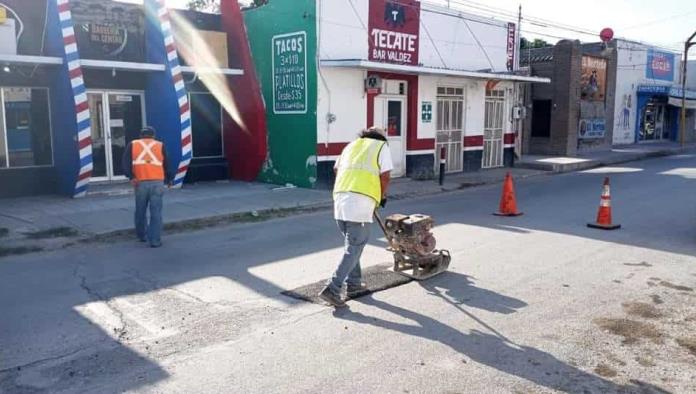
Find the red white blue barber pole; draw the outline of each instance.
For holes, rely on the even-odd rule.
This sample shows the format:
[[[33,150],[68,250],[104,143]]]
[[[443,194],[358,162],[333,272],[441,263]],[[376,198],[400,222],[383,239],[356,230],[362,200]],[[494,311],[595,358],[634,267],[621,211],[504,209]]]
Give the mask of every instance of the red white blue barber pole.
[[[168,66],[174,85],[178,101],[179,107],[181,131],[181,157],[173,183],[173,187],[181,187],[185,177],[192,158],[191,116],[189,103],[182,72],[179,61],[176,45],[172,33],[169,13],[164,0],[158,0],[158,16],[166,50]]]
[[[81,197],[85,195],[92,174],[93,166],[90,115],[83,75],[76,41],[69,0],[56,0],[64,46],[64,50],[72,89],[76,115],[77,129],[77,139],[79,155],[79,170],[73,193],[73,197]]]

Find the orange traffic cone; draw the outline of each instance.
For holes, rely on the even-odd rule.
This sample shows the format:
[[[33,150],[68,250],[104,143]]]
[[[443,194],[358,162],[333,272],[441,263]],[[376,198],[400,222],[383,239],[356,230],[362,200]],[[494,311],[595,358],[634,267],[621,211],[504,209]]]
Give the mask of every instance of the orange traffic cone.
[[[608,230],[614,230],[619,228],[622,226],[619,224],[612,224],[611,201],[609,179],[607,176],[604,181],[598,213],[596,223],[588,223],[588,227],[601,229]]]
[[[516,199],[514,189],[513,180],[509,171],[505,178],[502,194],[500,202],[499,212],[494,213],[494,215],[501,216],[518,216],[522,215],[522,212],[518,212],[516,203]]]

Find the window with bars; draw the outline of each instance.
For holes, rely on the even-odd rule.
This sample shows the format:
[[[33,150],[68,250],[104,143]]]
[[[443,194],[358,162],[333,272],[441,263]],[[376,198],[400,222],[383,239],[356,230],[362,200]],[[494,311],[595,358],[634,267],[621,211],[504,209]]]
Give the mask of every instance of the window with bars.
[[[439,156],[442,149],[446,149],[446,172],[452,172],[462,171],[462,149],[465,118],[464,101],[464,89],[455,87],[438,87],[436,115],[436,154]]]

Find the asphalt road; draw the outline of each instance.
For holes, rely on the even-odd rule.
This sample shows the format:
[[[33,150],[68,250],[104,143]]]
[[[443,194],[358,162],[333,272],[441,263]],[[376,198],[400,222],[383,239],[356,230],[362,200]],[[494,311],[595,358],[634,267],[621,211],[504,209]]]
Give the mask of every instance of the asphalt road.
[[[412,283],[349,302],[349,309],[339,311],[287,298],[279,293],[329,277],[339,256],[341,241],[328,211],[252,224],[236,225],[165,237],[165,247],[151,250],[136,242],[98,244],[52,252],[0,259],[0,392],[236,392],[283,393],[308,392],[382,393],[581,392],[696,392],[696,167],[695,155],[683,155],[572,174],[531,178],[516,183],[519,208],[526,214],[516,218],[493,217],[499,196],[499,186],[474,188],[434,197],[391,202],[386,212],[423,213],[435,216],[437,244],[452,251],[451,271],[425,282]],[[585,227],[596,215],[603,176],[611,175],[614,219],[624,227],[612,233]],[[374,240],[363,256],[365,266],[389,261],[384,240],[373,226]]]

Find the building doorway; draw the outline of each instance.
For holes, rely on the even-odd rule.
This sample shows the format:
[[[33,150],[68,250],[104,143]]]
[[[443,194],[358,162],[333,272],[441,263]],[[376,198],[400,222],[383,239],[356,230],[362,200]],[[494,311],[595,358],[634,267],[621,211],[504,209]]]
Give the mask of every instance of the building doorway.
[[[651,100],[643,109],[641,119],[638,137],[639,142],[665,140],[670,138],[667,117],[667,108],[666,104],[657,102]]]
[[[392,172],[392,176],[399,177],[405,175],[406,170],[405,159],[405,141],[404,137],[407,129],[407,101],[405,96],[382,95],[375,97],[374,106],[374,118],[375,126],[385,128],[394,166]]]
[[[93,164],[92,181],[112,181],[125,180],[122,163],[122,156],[128,143],[139,137],[140,130],[144,125],[144,93],[140,92],[118,91],[87,91],[91,122],[91,131],[93,158]]]
[[[504,135],[503,127],[505,118],[505,90],[486,90],[485,107],[484,140],[483,152],[482,168],[494,168],[503,166],[504,143],[503,139]]]
[[[438,87],[437,103],[436,134],[436,155],[439,155],[442,149],[446,149],[446,172],[459,172],[463,170],[462,162],[463,157],[462,152],[464,116],[464,89],[451,87]],[[436,165],[439,161],[439,156],[437,156],[435,161]]]

